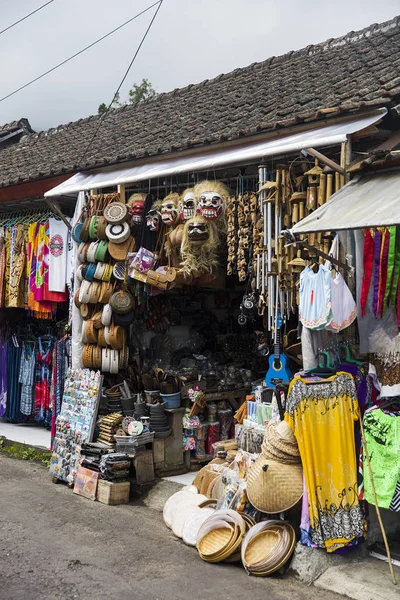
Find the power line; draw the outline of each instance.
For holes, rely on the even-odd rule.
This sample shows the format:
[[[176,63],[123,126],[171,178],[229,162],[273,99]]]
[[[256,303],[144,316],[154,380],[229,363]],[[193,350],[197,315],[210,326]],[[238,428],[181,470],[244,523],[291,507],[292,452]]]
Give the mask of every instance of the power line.
[[[53,2],[54,2],[54,0],[50,0],[44,4],[22,18],[0,31],[0,35],[7,31],[15,26],[28,18],[41,10],[45,7]]]
[[[161,7],[163,0],[159,0],[157,9],[156,10],[145,33],[142,38],[130,63],[115,93],[111,101],[103,115],[99,119],[95,132],[88,145],[82,155],[79,161],[81,165],[83,161],[91,147],[96,137],[101,126],[108,114],[114,102],[118,96],[120,90],[127,77],[132,66],[146,38]]]
[[[160,4],[163,0],[159,0],[154,3],[122,24],[103,36],[84,48],[63,61],[27,83],[12,92],[1,98],[0,97],[0,102],[5,100],[39,80],[49,74],[78,56],[108,37],[145,13],[155,6]]]

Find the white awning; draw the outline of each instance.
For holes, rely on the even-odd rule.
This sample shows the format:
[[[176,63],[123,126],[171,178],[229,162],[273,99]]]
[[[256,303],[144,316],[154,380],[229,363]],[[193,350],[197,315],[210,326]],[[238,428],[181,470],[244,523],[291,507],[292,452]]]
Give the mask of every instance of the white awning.
[[[340,190],[331,196],[328,202],[300,221],[290,230],[294,234],[299,234],[330,231],[335,231],[385,226],[400,225],[400,170],[390,172],[360,176],[347,184]]]
[[[160,159],[127,168],[122,168],[95,173],[79,172],[63,183],[45,193],[45,197],[51,197],[74,194],[79,192],[125,184],[174,175],[191,172],[207,171],[227,165],[247,163],[252,160],[256,161],[269,156],[283,156],[310,147],[326,147],[339,144],[347,140],[347,136],[366,128],[377,122],[388,112],[383,107],[371,115],[357,118],[307,131],[303,131],[293,134],[276,133],[276,137],[264,141],[248,142],[241,145],[216,151],[204,151],[188,156]]]

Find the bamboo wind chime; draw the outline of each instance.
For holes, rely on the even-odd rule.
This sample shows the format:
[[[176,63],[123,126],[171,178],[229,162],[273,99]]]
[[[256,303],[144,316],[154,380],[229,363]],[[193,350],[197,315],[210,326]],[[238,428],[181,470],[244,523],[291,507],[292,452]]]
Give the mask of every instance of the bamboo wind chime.
[[[260,295],[260,305],[266,312],[266,330],[275,331],[278,308],[287,319],[298,303],[298,276],[307,264],[309,252],[299,249],[295,252],[293,246],[285,247],[280,231],[290,228],[329,200],[330,196],[344,185],[344,180],[339,173],[324,173],[316,158],[314,167],[307,170],[303,169],[299,176],[294,177],[291,167],[279,164],[274,173],[268,173],[264,165],[259,166],[258,215],[252,213],[251,220],[253,228],[253,270],[254,274],[253,287]],[[309,234],[307,243],[328,255],[331,242],[331,233]],[[302,235],[299,240],[304,240],[307,236]]]

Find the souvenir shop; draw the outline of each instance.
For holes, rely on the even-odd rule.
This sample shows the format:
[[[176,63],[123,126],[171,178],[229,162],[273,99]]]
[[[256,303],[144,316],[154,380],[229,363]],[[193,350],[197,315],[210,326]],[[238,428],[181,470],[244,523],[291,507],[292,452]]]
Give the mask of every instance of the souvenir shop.
[[[16,211],[11,208],[0,214],[0,416],[4,422],[23,424],[34,423],[50,430],[54,436],[56,417],[60,411],[66,373],[69,366],[71,354],[69,328],[70,253],[69,228],[59,216],[46,208],[46,204],[42,202],[38,209]]]
[[[363,152],[371,139],[359,133],[384,115],[384,110],[369,119],[325,128],[327,144],[318,143],[315,131],[304,132],[300,145],[289,136],[271,149],[250,146],[211,158],[212,169],[204,170],[205,157],[175,165],[141,166],[93,175],[78,174],[46,194],[77,199],[71,224],[73,288],[71,292],[72,368],[68,370],[50,470],[51,476],[74,485],[76,492],[107,503],[127,502],[132,481],[137,489],[164,474],[200,468],[192,487],[167,502],[163,516],[168,526],[189,545],[196,545],[201,558],[210,562],[241,561],[249,574],[266,575],[286,568],[296,542],[331,553],[350,554],[365,542],[371,514],[376,508],[398,510],[399,471],[397,457],[396,410],[398,340],[397,307],[400,267],[396,224],[388,201],[389,224],[382,219],[377,208],[374,221],[361,222],[358,201],[363,198],[365,216],[373,214],[365,198],[389,198],[396,182],[375,187],[377,174],[368,179],[373,190],[364,195],[366,182],[358,175],[350,184],[347,168],[353,152]],[[351,148],[351,133],[358,132]]]

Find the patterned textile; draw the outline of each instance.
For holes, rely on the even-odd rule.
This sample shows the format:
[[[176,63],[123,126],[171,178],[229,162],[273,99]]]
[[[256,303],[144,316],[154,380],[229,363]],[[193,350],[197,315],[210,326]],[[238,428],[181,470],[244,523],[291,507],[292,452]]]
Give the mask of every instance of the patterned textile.
[[[67,370],[71,365],[71,342],[70,338],[63,338],[56,343],[53,354],[53,377],[51,387],[51,408],[52,412],[51,435],[51,446],[52,448],[56,430],[56,418],[59,414],[61,410],[62,399]]]
[[[19,381],[22,385],[21,391],[20,410],[23,415],[29,416],[33,413],[34,395],[34,388],[33,388],[35,372],[35,346],[26,342],[23,346],[20,365]]]
[[[36,278],[36,265],[37,243],[37,231],[40,223],[31,223],[28,228],[27,260],[26,271],[28,281],[27,304],[28,309],[33,312],[34,316],[37,318],[52,318],[52,304],[49,302],[39,302],[35,300]]]
[[[25,251],[25,234],[24,225],[19,224],[11,228],[11,234],[9,252],[9,280],[7,280],[8,287],[6,290],[6,307],[20,308],[24,308],[24,294],[23,275],[24,271],[26,254]]]
[[[6,270],[6,255],[5,236],[5,232],[2,226],[0,229],[0,308],[4,306],[5,282]]]
[[[389,508],[394,497],[400,474],[400,463],[399,459],[400,451],[400,416],[392,414],[388,414],[377,408],[366,412],[364,416],[364,426],[366,442],[377,495],[378,505],[383,508]],[[369,503],[374,504],[374,500],[369,472],[369,468],[364,468],[364,478],[365,498]]]
[[[6,411],[7,399],[7,343],[2,343],[4,344],[0,344],[0,418],[4,415]]]
[[[400,512],[400,478],[397,482],[397,483],[393,497],[390,506],[390,510],[397,512]]]
[[[298,444],[302,461],[308,497],[310,523],[308,532],[312,545],[325,548],[329,553],[351,544],[358,538],[363,538],[365,531],[365,519],[358,499],[357,478],[357,465],[354,430],[354,423],[359,417],[359,410],[354,381],[349,373],[340,372],[322,382],[309,382],[298,376],[290,384],[286,407],[285,419],[295,434]]]
[[[39,346],[37,356],[35,372],[35,401],[34,406],[35,420],[39,422],[43,422],[47,425],[50,425],[51,421],[50,396],[50,391],[52,371],[52,342],[47,342],[47,346],[44,350],[41,338],[39,338],[38,343]]]

